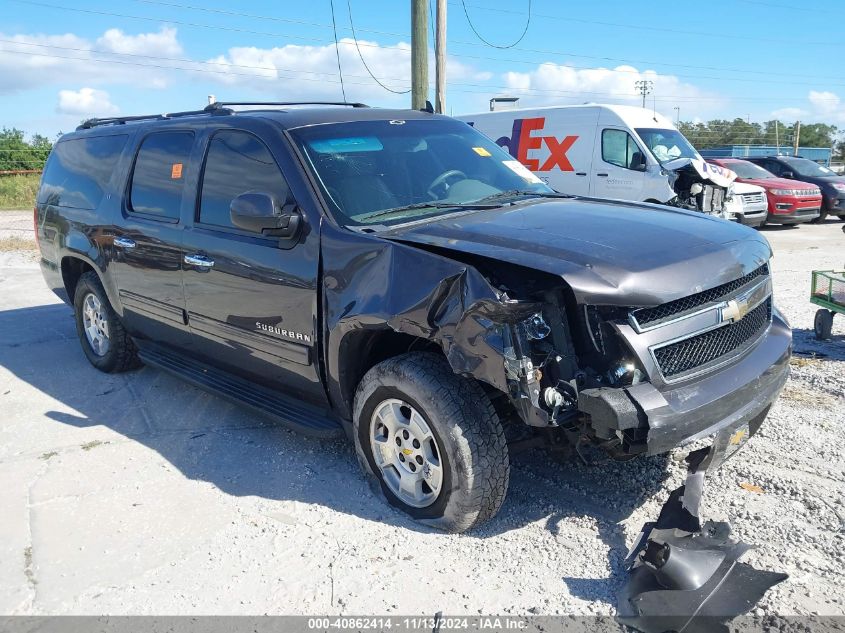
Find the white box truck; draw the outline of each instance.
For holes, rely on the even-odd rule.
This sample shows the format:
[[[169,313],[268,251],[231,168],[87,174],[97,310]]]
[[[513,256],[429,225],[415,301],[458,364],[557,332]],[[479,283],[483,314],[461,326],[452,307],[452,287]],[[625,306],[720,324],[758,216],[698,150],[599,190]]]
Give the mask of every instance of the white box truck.
[[[589,104],[574,106],[560,106],[496,111],[457,116],[491,138],[545,182],[558,191],[575,195],[669,204],[723,216],[726,199],[731,195],[731,186],[736,176],[732,171],[706,163],[695,149],[667,118],[648,109],[631,106]]]

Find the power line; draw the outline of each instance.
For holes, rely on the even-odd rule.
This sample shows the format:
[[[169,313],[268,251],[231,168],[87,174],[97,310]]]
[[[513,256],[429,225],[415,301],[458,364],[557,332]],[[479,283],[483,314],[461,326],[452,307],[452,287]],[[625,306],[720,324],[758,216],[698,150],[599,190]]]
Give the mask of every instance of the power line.
[[[601,92],[597,91],[546,89],[539,88],[515,89],[511,86],[480,84],[461,82],[453,82],[453,86],[463,86],[481,88],[481,90],[453,89],[457,92],[473,94],[489,94],[491,90],[501,89],[526,96],[549,97],[563,97],[582,100],[586,96],[606,97],[617,100],[628,100],[634,95],[625,93]],[[169,65],[151,64],[112,59],[102,59],[90,57],[75,57],[25,51],[4,50],[0,52],[29,56],[124,65],[189,72],[254,78],[262,78],[254,73],[235,73],[224,70],[217,70],[205,68],[193,68]],[[718,96],[712,98],[686,95],[663,95],[655,98],[659,103],[722,101]],[[327,79],[279,75],[276,68],[243,66],[247,68],[255,68],[277,72],[277,78],[327,83],[341,83]],[[774,97],[734,97],[735,101],[771,101]],[[330,74],[308,71],[281,70],[281,72],[308,74]],[[215,62],[192,62],[219,66],[236,67],[240,66]],[[345,81],[349,85],[369,86],[369,83],[353,82]],[[794,100],[803,101],[802,98],[776,97],[781,100]]]
[[[769,72],[750,69],[732,68],[678,64],[662,61],[646,60],[629,60],[613,57],[584,55],[563,51],[550,51],[531,49],[515,48],[512,50],[548,54],[553,54],[578,58],[641,64],[693,69],[739,72],[744,72],[752,74],[801,77],[805,78],[814,77],[821,79],[839,79],[839,76],[818,76],[798,73]],[[161,0],[133,0],[139,3],[159,5],[182,9],[222,14],[255,19],[285,22],[330,29],[332,25],[259,14],[255,14],[181,4],[173,2],[165,2]],[[536,64],[535,60],[519,60],[463,55],[454,55],[460,57],[528,64]],[[358,28],[358,31],[408,38],[410,34],[370,29]],[[473,46],[482,46],[483,44],[459,40],[450,40],[450,44]],[[517,11],[484,7],[477,7],[486,10],[517,14]],[[569,17],[553,16],[544,15],[543,17],[561,20],[571,19]],[[590,67],[578,67],[586,70]],[[67,7],[61,7],[70,10],[74,9]]]
[[[665,37],[666,33],[685,35],[692,35],[730,39],[737,39],[746,41],[750,40],[783,44],[783,38],[762,38],[745,35],[733,35],[722,32],[709,32],[680,30],[672,28],[670,32],[666,27],[648,26],[581,19],[570,16],[563,16],[535,13],[533,17],[545,19],[597,25],[601,26],[622,28],[634,30],[658,32]],[[842,47],[843,43],[839,41],[817,41],[795,40],[790,38],[790,44],[797,44],[827,46]],[[486,11],[513,14],[520,14],[520,12],[510,9],[497,8],[479,5],[468,5],[474,8]],[[458,5],[457,1],[449,4]],[[460,0],[461,5],[466,0]]]
[[[0,39],[0,43],[10,44],[16,46],[36,46],[42,48],[48,48],[106,55],[115,55],[165,61],[171,61],[218,66],[222,62],[211,62],[175,57],[165,57],[154,55],[143,55],[136,53],[121,53],[113,51],[65,46],[60,46],[56,44],[41,44],[33,42],[25,42],[17,40]],[[601,70],[619,74],[644,75],[643,71],[611,68],[598,68],[591,66],[583,66],[568,65],[560,67],[581,70]],[[737,81],[746,82],[746,79],[735,77],[715,77],[704,75],[674,75],[678,77],[701,79],[719,79],[723,81]],[[243,64],[234,64],[226,63],[226,67],[239,68],[247,68],[265,70],[275,70],[266,66],[255,66]],[[274,68],[278,70],[296,72],[308,72],[314,74],[330,74],[317,71],[303,71],[291,68]],[[759,83],[768,83],[781,86],[781,81],[753,80]],[[817,83],[791,82],[791,85],[817,86]],[[845,86],[845,83],[829,83],[828,86]],[[360,46],[375,46],[379,48],[391,48],[372,45],[362,42]],[[398,81],[406,81],[403,77],[387,78]],[[339,42],[340,45],[353,45],[349,42]],[[5,52],[14,52],[7,49],[0,49],[0,53]],[[346,73],[348,77],[357,76]],[[357,75],[361,78],[365,75]]]
[[[513,48],[521,42],[525,36],[530,25],[532,12],[531,4],[533,0],[527,0],[527,16],[524,29],[518,38],[512,44],[506,45],[500,45],[494,44],[485,39],[479,32],[474,25],[469,15],[465,0],[460,0],[469,26],[478,39],[488,46],[501,50]]]
[[[356,49],[364,67],[372,79],[380,86],[389,92],[396,94],[405,94],[410,93],[411,89],[401,91],[392,89],[381,82],[372,72],[366,62],[358,44],[358,39],[356,34],[352,15],[351,4],[351,0],[347,0],[347,4],[350,24]]]
[[[584,55],[566,51],[557,51],[545,49],[514,48],[511,50],[560,57],[571,57],[629,64],[637,64],[742,73],[783,77],[788,76],[823,79],[840,79],[841,77],[808,75],[804,73],[793,73],[771,72],[749,69],[677,64],[660,61],[627,59],[604,56],[596,56]],[[29,0],[11,0],[19,3],[56,9],[161,23],[165,22],[187,27],[220,30],[276,38],[281,37],[302,41],[315,42],[325,45],[322,39],[275,32],[258,31],[250,29],[155,18],[57,5]],[[158,4],[191,10],[217,12],[251,18],[275,19],[269,16],[209,9],[169,2],[165,3],[154,0],[134,0],[140,2]],[[454,57],[524,64],[535,66],[540,63],[536,60],[509,59],[463,54],[453,54]],[[611,69],[564,64],[565,67],[581,70],[605,70],[609,72],[636,74],[640,72],[636,70]],[[357,45],[382,49],[409,52],[407,47],[374,44],[360,41]],[[742,78],[705,76],[689,74],[675,76],[694,79],[713,79],[735,81],[748,81]],[[470,46],[486,46],[478,43],[451,39],[449,43]],[[328,28],[332,25],[290,20],[294,22]],[[370,32],[407,37],[407,34],[370,30]],[[501,9],[486,9],[492,11],[514,13],[518,12]],[[355,45],[350,42],[338,42],[342,45]],[[800,85],[813,86],[817,84],[806,82]],[[780,80],[767,83],[781,84]]]
[[[330,4],[334,38],[335,50],[338,70],[343,98],[346,102],[346,97],[342,71],[341,66],[336,26],[335,19],[335,15],[333,3],[333,0],[329,0]]]

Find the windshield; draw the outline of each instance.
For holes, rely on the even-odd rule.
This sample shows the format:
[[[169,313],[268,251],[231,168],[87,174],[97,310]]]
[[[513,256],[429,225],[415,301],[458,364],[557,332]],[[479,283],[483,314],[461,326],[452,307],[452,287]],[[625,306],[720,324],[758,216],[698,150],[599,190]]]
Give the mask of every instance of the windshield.
[[[774,174],[759,166],[747,161],[729,161],[722,164],[736,173],[739,178],[748,179],[768,179],[775,178]]]
[[[650,128],[637,128],[636,131],[656,159],[661,163],[681,158],[700,159],[698,153],[678,130]]]
[[[796,158],[781,158],[797,175],[809,177],[826,177],[837,176],[836,172],[828,168],[818,164],[808,159]]]
[[[450,119],[360,121],[311,126],[289,130],[303,152],[333,213],[341,224],[357,226],[395,224],[451,213],[465,205],[493,197],[502,192],[534,192],[547,195],[553,191],[531,172],[492,141],[465,123]]]

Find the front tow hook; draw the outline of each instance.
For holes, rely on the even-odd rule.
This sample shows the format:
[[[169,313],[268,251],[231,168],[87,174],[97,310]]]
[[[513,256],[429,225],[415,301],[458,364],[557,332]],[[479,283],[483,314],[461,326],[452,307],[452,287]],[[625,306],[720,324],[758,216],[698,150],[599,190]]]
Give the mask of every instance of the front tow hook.
[[[618,596],[617,620],[646,633],[663,633],[667,631],[728,631],[726,623],[736,617],[749,612],[770,588],[786,579],[788,574],[757,570],[738,559],[753,546],[730,539],[729,523],[708,521],[701,526],[699,513],[704,474],[714,458],[715,447],[692,451],[687,457],[688,473],[684,484],[671,493],[656,522],[646,523],[626,560],[630,576]]]

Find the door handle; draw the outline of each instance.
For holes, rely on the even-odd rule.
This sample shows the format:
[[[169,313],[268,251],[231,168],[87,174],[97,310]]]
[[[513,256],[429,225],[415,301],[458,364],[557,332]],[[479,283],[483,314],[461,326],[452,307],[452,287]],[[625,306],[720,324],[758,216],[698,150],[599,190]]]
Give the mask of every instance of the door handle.
[[[587,173],[585,172],[576,172],[576,176],[587,176]]]
[[[199,254],[194,254],[190,255],[184,255],[184,263],[189,265],[198,267],[203,268],[210,268],[214,266],[214,261],[206,256]]]
[[[136,245],[135,241],[128,238],[122,237],[116,237],[113,241],[114,245],[119,247],[126,248],[134,248]]]
[[[610,175],[607,173],[597,173],[596,175],[600,177],[607,177]]]

